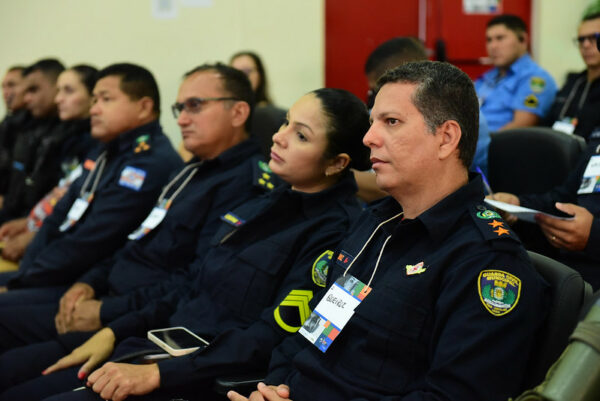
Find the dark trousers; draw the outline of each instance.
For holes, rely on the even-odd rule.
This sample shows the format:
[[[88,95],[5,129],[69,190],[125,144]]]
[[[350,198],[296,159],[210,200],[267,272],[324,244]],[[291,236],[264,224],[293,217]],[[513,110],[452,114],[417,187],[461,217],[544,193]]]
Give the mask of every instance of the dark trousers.
[[[61,371],[45,376],[40,376],[42,371],[85,341],[94,333],[70,333],[59,337],[55,340],[13,349],[0,356],[0,372],[3,372],[0,379],[0,401],[11,400],[40,400],[49,397],[56,400],[100,400],[99,396],[89,389],[72,392],[72,390],[85,385],[85,381],[77,379],[78,366]],[[218,399],[211,392],[212,383],[196,383],[190,386],[183,386],[172,389],[160,389],[148,395],[141,397],[133,397],[130,399],[149,400],[169,400],[173,398],[181,398],[191,401],[196,399],[209,400]],[[164,352],[148,340],[140,338],[129,338],[118,345],[110,359],[120,361],[125,357],[138,354],[143,351]]]

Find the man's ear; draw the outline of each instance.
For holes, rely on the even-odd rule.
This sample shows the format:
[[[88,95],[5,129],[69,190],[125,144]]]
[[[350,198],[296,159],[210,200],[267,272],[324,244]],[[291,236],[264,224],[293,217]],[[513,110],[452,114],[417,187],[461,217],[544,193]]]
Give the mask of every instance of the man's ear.
[[[139,114],[138,116],[140,120],[145,120],[153,117],[154,113],[155,115],[154,108],[154,102],[151,98],[146,96],[147,97],[143,97],[138,101],[139,109]]]
[[[235,127],[240,127],[244,125],[249,117],[250,113],[250,108],[249,104],[244,101],[236,101],[233,105],[230,110],[232,114],[232,125]]]
[[[460,126],[457,121],[451,120],[447,120],[438,127],[437,131],[437,135],[440,135],[439,142],[439,147],[438,156],[440,160],[446,159],[456,151],[458,151],[458,147],[460,140],[462,136],[462,132]]]

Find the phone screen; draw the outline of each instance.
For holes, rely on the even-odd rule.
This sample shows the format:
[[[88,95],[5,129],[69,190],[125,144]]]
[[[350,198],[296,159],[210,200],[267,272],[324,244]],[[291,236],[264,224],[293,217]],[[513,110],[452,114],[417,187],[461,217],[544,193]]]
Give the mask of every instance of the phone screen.
[[[152,334],[165,343],[171,347],[175,349],[183,349],[197,347],[203,348],[207,345],[199,339],[182,329],[178,328],[174,328],[169,330],[157,331],[152,331]]]

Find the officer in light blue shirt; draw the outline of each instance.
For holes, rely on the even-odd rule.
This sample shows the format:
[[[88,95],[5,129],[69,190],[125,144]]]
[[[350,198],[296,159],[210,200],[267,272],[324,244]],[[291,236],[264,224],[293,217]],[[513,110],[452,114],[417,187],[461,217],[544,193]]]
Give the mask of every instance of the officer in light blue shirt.
[[[547,113],[554,99],[557,89],[556,85],[550,74],[535,63],[527,53],[527,38],[526,25],[522,19],[513,15],[500,15],[490,20],[487,25],[486,36],[486,48],[494,68],[488,71],[475,81],[475,86],[480,104],[481,110],[487,121],[490,132],[519,127],[536,125],[541,118]]]

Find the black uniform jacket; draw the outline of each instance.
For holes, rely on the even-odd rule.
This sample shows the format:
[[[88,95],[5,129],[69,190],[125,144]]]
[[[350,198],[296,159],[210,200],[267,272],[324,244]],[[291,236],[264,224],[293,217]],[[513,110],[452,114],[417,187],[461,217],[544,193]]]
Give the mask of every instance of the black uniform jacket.
[[[157,122],[152,122],[120,135],[108,144],[103,144],[92,150],[84,164],[84,172],[70,187],[67,193],[57,204],[52,214],[46,218],[41,228],[28,248],[20,265],[19,274],[8,283],[10,288],[66,285],[70,284],[96,263],[110,256],[124,244],[129,233],[139,225],[153,207],[161,189],[173,171],[181,166],[182,162]],[[81,189],[96,159],[105,151],[107,155],[106,163],[92,201],[80,220],[66,231],[59,230],[75,200],[80,197]],[[93,182],[98,172],[96,172],[89,182]]]
[[[227,214],[205,257],[198,257],[198,263],[192,266],[196,276],[191,288],[177,291],[139,312],[117,320],[110,325],[119,340],[131,335],[144,336],[148,329],[169,326],[185,326],[211,341],[210,347],[186,356],[159,363],[162,387],[193,383],[197,380],[253,366],[266,368],[271,351],[285,336],[297,331],[310,312],[308,304],[314,293],[325,284],[323,267],[353,220],[361,211],[355,196],[356,186],[352,174],[347,174],[338,184],[318,193],[301,193],[282,186],[267,196],[251,201]]]
[[[324,354],[300,335],[289,338],[274,351],[267,383],[272,384],[287,383],[290,387],[292,400],[403,400],[503,401],[520,390],[530,349],[534,346],[536,331],[545,315],[544,294],[547,285],[535,271],[519,241],[496,213],[484,208],[481,178],[477,177],[414,219],[397,218],[383,225],[347,273],[367,284],[375,270],[370,292],[356,308],[353,315]],[[393,198],[386,198],[365,212],[336,252],[330,264],[327,288],[345,271],[380,223],[402,211],[399,205]],[[376,271],[377,259],[383,247],[381,258]]]

